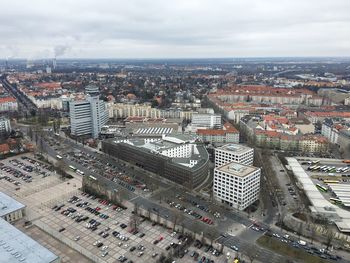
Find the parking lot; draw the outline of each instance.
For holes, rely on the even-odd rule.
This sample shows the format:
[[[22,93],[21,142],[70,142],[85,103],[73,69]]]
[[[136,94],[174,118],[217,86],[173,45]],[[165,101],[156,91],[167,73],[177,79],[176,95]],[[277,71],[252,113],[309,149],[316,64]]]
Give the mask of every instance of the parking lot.
[[[183,242],[186,237],[179,234],[175,234],[171,230],[142,218],[138,218],[137,231],[133,231],[133,213],[128,209],[121,209],[107,202],[100,202],[100,200],[84,193],[79,195],[62,201],[51,207],[47,207],[45,214],[41,221],[56,231],[59,238],[62,235],[83,248],[99,256],[102,262],[114,262],[118,260],[122,262],[155,262],[162,254],[166,255],[177,247],[179,243]],[[216,256],[219,252],[208,246],[200,246],[197,240],[197,248],[190,246],[187,250],[186,254],[184,253],[179,261],[183,262],[203,259],[203,262],[224,262],[224,256]]]

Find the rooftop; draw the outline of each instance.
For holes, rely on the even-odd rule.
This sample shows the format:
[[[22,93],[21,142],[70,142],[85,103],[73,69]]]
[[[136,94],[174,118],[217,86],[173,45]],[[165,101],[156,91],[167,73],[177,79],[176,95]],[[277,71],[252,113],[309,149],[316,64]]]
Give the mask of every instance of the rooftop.
[[[245,177],[256,171],[261,169],[253,166],[245,165],[235,162],[230,162],[232,163],[229,163],[217,168],[215,168],[216,170],[224,172],[234,176],[241,177]]]
[[[239,144],[227,144],[220,147],[217,149],[222,150],[223,150],[231,152],[234,152],[238,154],[241,154],[246,152],[252,150],[252,148]]]
[[[8,214],[18,210],[24,208],[25,206],[14,199],[7,195],[2,192],[0,192],[0,217],[2,217]]]
[[[1,257],[0,261],[8,263],[49,263],[57,260],[58,256],[57,256],[34,240],[4,220],[0,218],[0,253]]]

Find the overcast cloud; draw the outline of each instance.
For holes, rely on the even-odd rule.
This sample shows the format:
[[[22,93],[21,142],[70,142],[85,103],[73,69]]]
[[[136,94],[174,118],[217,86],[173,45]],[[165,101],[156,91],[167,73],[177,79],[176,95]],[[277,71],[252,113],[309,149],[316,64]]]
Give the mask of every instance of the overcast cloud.
[[[165,58],[224,57],[284,56],[350,56],[350,0],[123,0],[61,0],[57,1],[47,0],[14,0],[8,1],[0,0],[1,5],[0,28],[0,57],[27,58],[47,58],[55,56],[62,58]]]

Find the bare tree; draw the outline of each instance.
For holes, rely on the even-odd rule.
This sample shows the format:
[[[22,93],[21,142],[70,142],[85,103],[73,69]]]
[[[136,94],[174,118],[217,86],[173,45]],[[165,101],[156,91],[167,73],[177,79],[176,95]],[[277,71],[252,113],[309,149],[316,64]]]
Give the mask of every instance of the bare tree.
[[[28,131],[28,136],[29,136],[32,141],[33,139],[33,131],[32,126],[29,126]]]
[[[311,224],[310,231],[311,237],[310,235],[311,241],[311,243],[312,245],[315,238],[316,234],[316,230],[317,226],[315,224]]]
[[[280,211],[282,212],[278,214],[278,221],[280,225],[280,229],[282,233],[283,231],[284,222],[285,216],[286,216],[285,211]]]
[[[172,230],[174,231],[176,227],[176,225],[182,222],[184,217],[183,218],[183,214],[180,211],[175,208],[173,208],[171,209],[173,216],[173,228]]]
[[[300,222],[299,225],[297,233],[298,233],[298,238],[300,239],[301,234],[302,236],[303,228],[303,224],[304,223]]]
[[[335,237],[335,232],[330,229],[328,229],[326,235],[326,250],[328,250],[328,249],[331,245]]]
[[[140,223],[140,219],[138,215],[134,214],[132,214],[129,219],[129,227],[131,232],[134,231],[138,230],[138,227]]]

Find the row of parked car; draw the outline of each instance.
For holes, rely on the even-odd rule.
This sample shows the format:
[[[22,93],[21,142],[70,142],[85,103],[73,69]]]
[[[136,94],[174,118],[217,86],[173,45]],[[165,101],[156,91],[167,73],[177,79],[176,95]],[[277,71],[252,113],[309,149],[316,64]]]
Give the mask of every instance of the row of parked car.
[[[32,182],[33,178],[31,175],[24,174],[23,172],[19,171],[18,170],[8,166],[3,166],[0,168],[2,172],[3,171],[12,175],[16,178],[19,178],[23,180],[24,182],[28,183]],[[21,184],[18,181],[12,178],[7,180],[10,182],[14,182],[13,183],[18,186]]]
[[[170,200],[167,200],[167,204],[168,203],[170,207],[174,207],[181,211],[182,211],[187,214],[190,215],[199,220],[210,225],[213,225],[214,223],[215,222],[211,219],[207,217],[204,217],[195,211],[190,209],[188,209],[179,203],[176,204],[176,203]]]
[[[336,261],[341,259],[341,257],[337,255],[333,255],[323,248],[320,249],[314,246],[309,246],[305,241],[301,240],[296,240],[287,235],[282,236],[276,233],[272,233],[268,231],[264,234],[266,235],[277,239],[280,241],[290,245],[291,246],[298,249],[302,249],[309,253],[310,254],[318,256],[323,259],[328,259]]]

